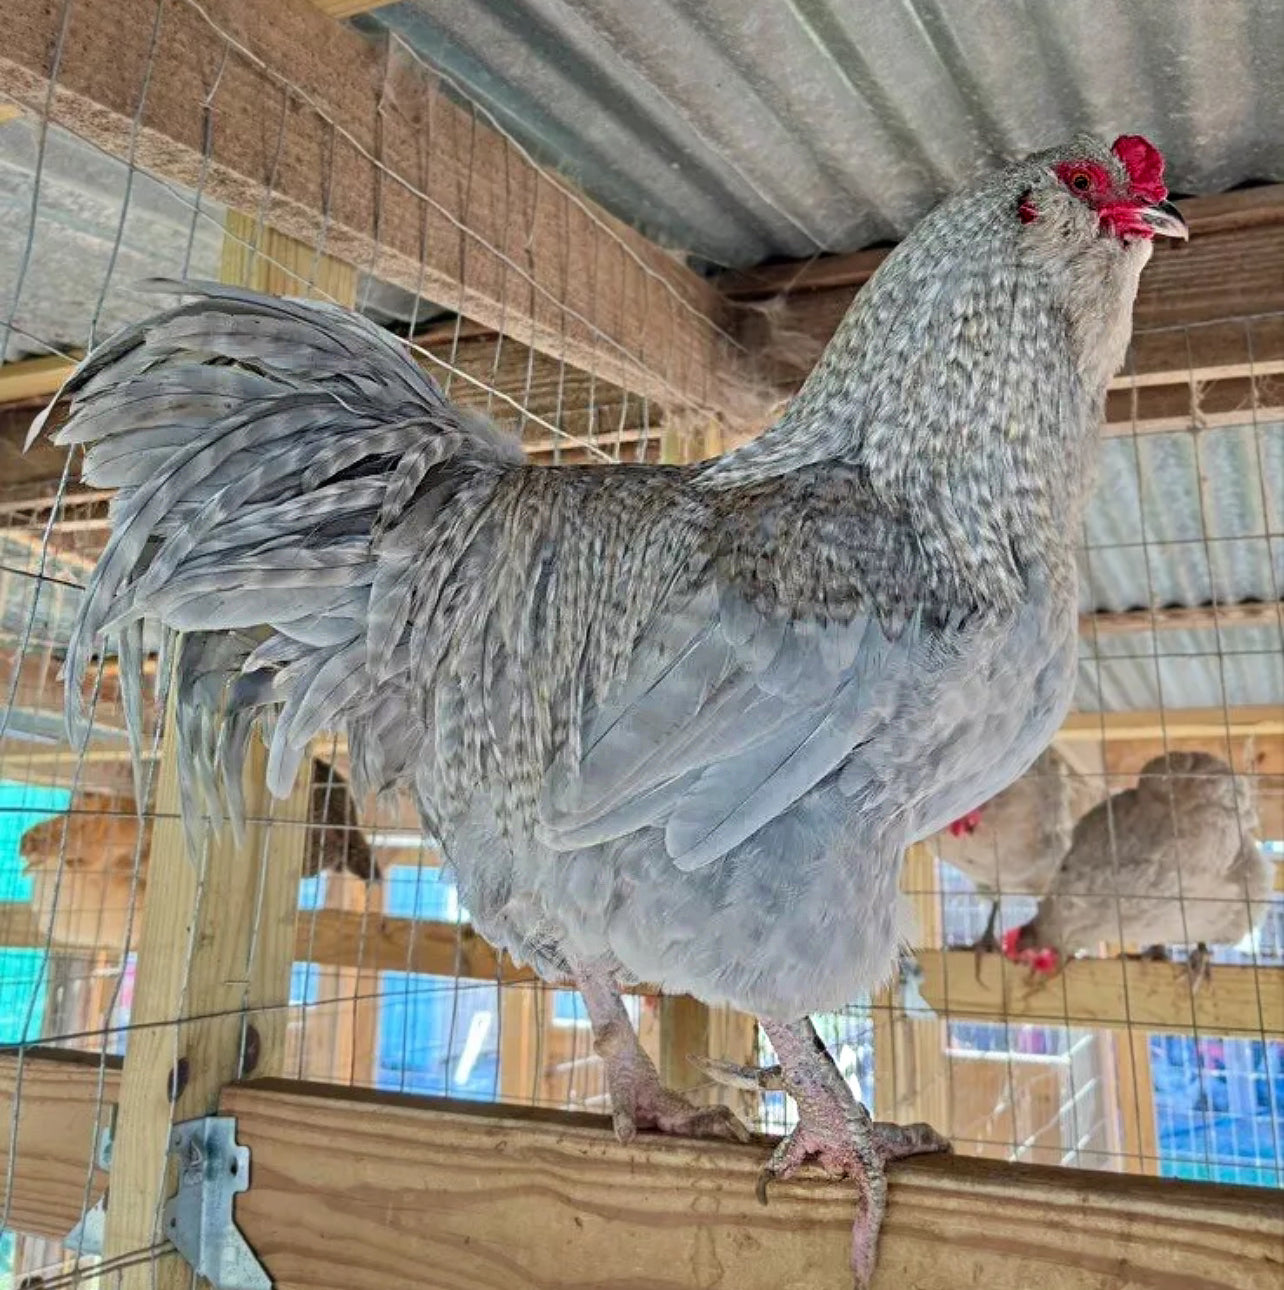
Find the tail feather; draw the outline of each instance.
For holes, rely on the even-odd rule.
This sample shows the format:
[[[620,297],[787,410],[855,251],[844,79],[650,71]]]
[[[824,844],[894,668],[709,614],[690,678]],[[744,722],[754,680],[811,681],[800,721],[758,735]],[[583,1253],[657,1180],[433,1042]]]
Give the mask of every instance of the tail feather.
[[[241,775],[253,727],[270,730],[269,781],[274,794],[287,794],[312,738],[339,723],[350,728],[354,782],[382,787],[407,772],[427,731],[421,714],[409,717],[410,691],[390,705],[398,686],[375,692],[374,676],[385,682],[410,664],[406,600],[423,578],[423,545],[414,539],[444,502],[470,496],[472,475],[523,461],[517,442],[447,404],[439,388],[386,333],[350,311],[322,304],[269,297],[222,284],[155,281],[145,288],[182,295],[184,301],[120,333],[81,362],[54,400],[70,398],[71,414],[54,441],[85,448],[83,476],[90,485],[120,489],[110,506],[111,536],[82,597],[65,662],[68,731],[80,746],[89,733],[79,688],[89,658],[106,632],[118,640],[124,708],[136,767],[140,763],[142,622],[151,619],[182,635],[175,667],[176,711],[184,816],[194,848],[201,815],[242,828]],[[33,423],[30,443],[48,424],[48,408]]]

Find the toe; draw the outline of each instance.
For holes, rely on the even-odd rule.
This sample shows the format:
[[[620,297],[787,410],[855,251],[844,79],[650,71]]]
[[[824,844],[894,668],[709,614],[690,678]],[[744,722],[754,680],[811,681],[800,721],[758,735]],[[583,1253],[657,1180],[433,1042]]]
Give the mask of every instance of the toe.
[[[779,1066],[763,1067],[750,1066],[694,1055],[687,1059],[712,1081],[725,1086],[753,1092],[785,1090],[782,1070]]]
[[[633,1115],[629,1110],[617,1109],[613,1111],[613,1123],[615,1133],[621,1144],[627,1145],[633,1141],[637,1133],[637,1126]]]
[[[743,1143],[749,1142],[751,1138],[750,1131],[729,1107],[717,1106],[700,1113],[696,1118],[693,1128],[695,1136],[712,1137]]]
[[[883,1122],[874,1124],[874,1138],[876,1149],[885,1161],[898,1160],[921,1154],[946,1153],[952,1150],[950,1142],[926,1123],[918,1123],[904,1126]]]
[[[872,1280],[877,1258],[877,1231],[858,1218],[853,1228],[851,1258],[851,1264],[856,1290],[868,1290]]]

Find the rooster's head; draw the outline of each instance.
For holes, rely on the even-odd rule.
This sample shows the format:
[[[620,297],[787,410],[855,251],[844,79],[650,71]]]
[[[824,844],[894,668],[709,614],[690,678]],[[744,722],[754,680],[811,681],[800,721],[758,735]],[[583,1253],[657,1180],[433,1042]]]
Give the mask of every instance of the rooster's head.
[[[1157,148],[1141,135],[1120,136],[1108,150],[1086,135],[1064,147],[1032,159],[1040,164],[1029,186],[1020,193],[1014,213],[1021,224],[1038,226],[1041,222],[1060,238],[1072,241],[1109,237],[1125,242],[1153,239],[1157,235],[1186,239],[1188,226],[1176,207],[1166,200],[1168,191],[1163,180],[1164,158]]]

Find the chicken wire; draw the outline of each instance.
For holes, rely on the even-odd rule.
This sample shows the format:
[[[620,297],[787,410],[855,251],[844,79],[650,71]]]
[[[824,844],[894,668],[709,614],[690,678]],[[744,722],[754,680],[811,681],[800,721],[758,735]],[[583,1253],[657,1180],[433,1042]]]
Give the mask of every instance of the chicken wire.
[[[886,989],[816,1021],[849,1083],[881,1118],[930,1119],[964,1153],[1039,1163],[1278,1185],[1284,1182],[1284,1020],[1268,1011],[1284,966],[1284,911],[1278,891],[1241,945],[1213,947],[1209,991],[1232,981],[1239,1025],[1231,1034],[1201,1032],[1187,978],[1172,974],[1162,1032],[1134,1020],[1126,980],[1155,966],[1121,960],[1123,1011],[1107,1023],[1078,1011],[1074,964],[1045,982],[992,953],[975,970],[1011,993],[961,999],[949,987],[974,972],[971,947],[984,930],[990,895],[1000,899],[1000,931],[1030,920],[1041,894],[996,880],[985,891],[951,864],[945,837],[918,849],[906,888],[921,930]],[[107,496],[81,487],[71,461],[6,482],[0,501],[0,697],[0,917],[0,1040],[11,1054],[38,1044],[118,1057],[127,1049],[146,889],[161,722],[154,706],[145,732],[142,798],[132,776],[118,679],[110,656],[90,677],[93,736],[81,752],[66,743],[58,668],[77,603],[108,532]],[[1279,589],[1284,563],[1284,438],[1276,393],[1277,353],[1255,370],[1252,339],[1272,320],[1243,321],[1248,387],[1237,405],[1201,411],[1210,394],[1192,359],[1188,408],[1163,429],[1133,423],[1105,442],[1105,469],[1083,543],[1084,615],[1141,608],[1258,605],[1253,622],[1097,636],[1087,618],[1078,700],[1082,712],[1150,711],[1154,733],[1125,740],[1087,737],[1069,745],[1099,797],[1130,787],[1148,757],[1191,747],[1221,755],[1252,780],[1270,854],[1284,854],[1284,738],[1278,721],[1250,742],[1233,709],[1284,703],[1284,654]],[[218,273],[230,245],[248,266],[267,261],[298,292],[357,306],[404,338],[455,401],[485,412],[520,435],[532,460],[559,465],[691,459],[700,409],[656,402],[469,320],[460,300],[426,299],[359,272],[350,300],[328,290],[324,235],[301,256],[276,257],[260,219],[236,225],[219,204],[28,114],[0,125],[17,202],[26,212],[17,255],[3,264],[7,354],[72,357],[151,306],[128,292],[136,273]],[[582,1003],[573,991],[522,979],[485,951],[408,803],[348,803],[346,751],[338,735],[313,752],[338,778],[319,779],[307,825],[312,873],[300,883],[285,1075],[383,1090],[606,1112],[610,1102]],[[106,176],[95,200],[110,216],[108,235],[73,264],[52,245],[68,202],[84,220],[93,214],[64,178],[79,163]],[[770,1048],[744,1020],[715,1009],[707,1027],[707,1055],[771,1060]],[[626,1003],[648,1053],[662,1061],[665,1003],[636,993]],[[794,1122],[786,1097],[771,1092],[737,1107],[759,1129],[780,1133]],[[17,1231],[12,1270],[47,1269],[62,1256],[42,1237]],[[1169,736],[1170,712],[1222,710],[1225,732]],[[25,428],[34,406],[2,409],[11,437]],[[1107,919],[1086,959],[1118,952]],[[511,263],[513,302],[532,290],[529,275]],[[994,837],[995,857],[1025,845],[1018,837]],[[480,129],[496,125],[452,91]],[[342,926],[342,957],[320,953]],[[703,1099],[715,1093],[692,1074],[685,1082]],[[1193,355],[1203,342],[1194,326],[1182,331]],[[204,104],[217,121],[221,79]],[[86,1155],[86,1197],[95,1173]]]

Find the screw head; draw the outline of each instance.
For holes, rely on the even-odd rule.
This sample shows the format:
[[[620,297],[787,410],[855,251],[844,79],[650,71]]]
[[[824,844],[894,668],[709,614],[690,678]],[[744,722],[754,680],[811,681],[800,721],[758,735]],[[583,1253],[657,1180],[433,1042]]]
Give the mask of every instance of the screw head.
[[[186,1087],[190,1076],[190,1066],[187,1057],[181,1057],[167,1077],[167,1092],[168,1100],[172,1103],[176,1102],[182,1094]]]
[[[249,1024],[246,1028],[242,1053],[241,1068],[241,1078],[250,1075],[257,1067],[261,1058],[262,1050],[261,1036],[254,1025]]]

